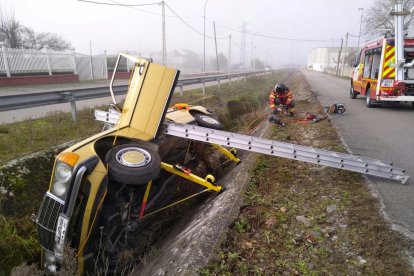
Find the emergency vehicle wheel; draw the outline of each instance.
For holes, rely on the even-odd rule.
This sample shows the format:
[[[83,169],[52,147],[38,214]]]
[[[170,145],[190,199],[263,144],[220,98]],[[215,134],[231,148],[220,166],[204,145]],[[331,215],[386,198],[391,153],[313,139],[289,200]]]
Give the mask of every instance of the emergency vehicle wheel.
[[[223,129],[223,127],[221,123],[215,119],[207,115],[203,114],[195,114],[194,117],[199,125],[203,127],[206,127],[214,129],[221,130]]]
[[[352,84],[351,83],[350,94],[350,98],[352,99],[356,99],[359,93],[355,92]]]
[[[126,144],[115,147],[111,152],[108,165],[109,175],[112,179],[122,184],[133,185],[143,185],[158,176],[160,170],[161,158],[155,150],[146,145],[132,144]]]
[[[373,101],[370,96],[371,93],[370,88],[366,91],[366,105],[369,109],[370,108],[374,107]]]

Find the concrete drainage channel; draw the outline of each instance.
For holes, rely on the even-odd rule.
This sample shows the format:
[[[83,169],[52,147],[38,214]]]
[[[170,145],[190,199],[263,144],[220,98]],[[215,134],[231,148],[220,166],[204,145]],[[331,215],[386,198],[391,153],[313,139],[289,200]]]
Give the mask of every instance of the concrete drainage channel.
[[[206,266],[221,238],[223,238],[230,223],[237,217],[242,201],[242,195],[249,180],[249,169],[253,166],[258,154],[243,152],[240,155],[242,161],[238,166],[230,168],[228,173],[217,184],[225,187],[225,191],[216,196],[212,194],[203,204],[198,206],[195,210],[184,215],[173,227],[169,233],[163,233],[163,237],[156,244],[156,251],[161,253],[146,264],[137,265],[131,274],[144,275],[197,275],[199,269]],[[36,153],[17,160],[12,161],[0,168],[0,177],[5,178],[17,176],[25,182],[25,188],[35,192],[33,196],[41,198],[40,194],[47,188],[50,170],[55,154],[77,141],[71,141],[47,151]],[[10,210],[2,210],[9,215],[18,215],[18,206],[21,202],[19,195],[11,192],[12,188],[0,185],[1,196],[6,204],[2,206]],[[258,131],[261,137],[268,126],[266,122]],[[33,207],[33,203],[25,209],[27,214]],[[35,212],[40,202],[35,202],[36,208]],[[33,173],[40,174],[33,178]],[[40,166],[40,170],[34,168]]]
[[[242,163],[233,169],[220,180],[219,185],[225,186],[225,191],[215,197],[211,196],[205,203],[189,214],[182,218],[166,236],[157,245],[160,254],[154,259],[147,264],[136,267],[131,275],[198,275],[199,269],[207,265],[220,241],[224,237],[228,227],[238,215],[240,207],[243,201],[242,196],[250,179],[249,171],[253,166],[259,154],[245,153],[241,157]],[[265,123],[258,131],[262,137],[269,124]]]

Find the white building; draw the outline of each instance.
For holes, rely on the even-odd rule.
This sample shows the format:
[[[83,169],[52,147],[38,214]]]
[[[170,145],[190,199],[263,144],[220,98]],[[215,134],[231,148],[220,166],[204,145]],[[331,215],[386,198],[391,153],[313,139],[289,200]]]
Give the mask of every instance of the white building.
[[[307,69],[321,72],[336,71],[338,66],[342,66],[345,56],[347,57],[345,60],[345,66],[348,67],[351,65],[348,58],[356,52],[356,47],[348,47],[346,55],[345,54],[345,49],[343,46],[341,54],[340,61],[338,63],[339,53],[341,49],[340,47],[326,47],[324,48],[315,48],[308,53]]]

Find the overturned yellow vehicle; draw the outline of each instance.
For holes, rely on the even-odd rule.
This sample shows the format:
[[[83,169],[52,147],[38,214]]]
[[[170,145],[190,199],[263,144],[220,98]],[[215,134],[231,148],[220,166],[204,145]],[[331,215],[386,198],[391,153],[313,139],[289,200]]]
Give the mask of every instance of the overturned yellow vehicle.
[[[209,115],[210,111],[200,106],[191,106],[183,104],[168,108],[180,71],[152,63],[148,60],[136,58],[127,54],[119,54],[117,65],[120,58],[127,58],[135,64],[125,101],[122,107],[119,107],[113,94],[113,105],[120,117],[115,126],[76,144],[60,153],[56,158],[49,188],[45,195],[36,219],[38,236],[42,249],[42,266],[47,273],[53,273],[59,270],[59,263],[64,254],[66,244],[75,249],[78,265],[78,273],[93,272],[96,265],[96,256],[101,248],[101,241],[96,241],[97,226],[104,228],[107,254],[117,256],[119,250],[115,245],[126,233],[137,228],[137,223],[147,210],[155,204],[149,205],[151,188],[157,190],[152,183],[155,178],[159,178],[160,171],[186,178],[210,190],[219,192],[222,188],[214,185],[214,178],[211,174],[203,178],[193,174],[183,166],[162,162],[164,157],[159,152],[160,131],[165,120],[181,123],[195,123],[212,128],[221,129],[220,123]],[[234,161],[239,161],[234,154],[219,146],[221,152],[233,157]],[[139,202],[140,210],[132,210],[131,201]],[[157,200],[158,191],[151,194]]]

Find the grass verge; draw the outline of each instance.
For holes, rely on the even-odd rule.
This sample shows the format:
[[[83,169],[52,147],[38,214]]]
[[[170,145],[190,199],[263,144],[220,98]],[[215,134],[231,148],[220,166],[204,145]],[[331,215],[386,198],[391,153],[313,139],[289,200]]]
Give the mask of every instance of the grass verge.
[[[0,166],[15,158],[39,151],[47,151],[37,157],[20,160],[17,164],[0,168],[0,219],[0,235],[2,239],[0,243],[0,274],[10,272],[11,268],[23,262],[31,263],[39,260],[40,247],[36,237],[35,225],[30,219],[31,214],[36,213],[39,207],[40,202],[48,186],[54,157],[58,150],[49,149],[71,140],[82,138],[98,132],[102,127],[101,123],[94,121],[92,110],[85,109],[79,112],[77,122],[72,121],[70,114],[60,113],[41,118],[17,123],[0,125]],[[187,92],[181,98],[177,93],[173,98],[173,103],[182,102],[189,102],[193,104],[200,104],[210,108],[231,127],[242,125],[244,116],[251,111],[251,107],[267,101],[262,99],[267,97],[267,92],[274,85],[274,81],[285,79],[289,73],[285,71],[281,71],[271,75],[259,77],[251,77],[246,80],[234,81],[231,85],[223,84],[219,87],[208,87],[205,96],[198,90]],[[235,112],[241,115],[228,120],[227,100],[235,101]]]
[[[25,121],[8,124],[4,124],[0,125],[0,166],[5,164],[9,161],[28,154],[48,149],[74,139],[87,136],[99,132],[102,127],[102,125],[94,120],[93,110],[89,109],[79,110],[77,115],[78,119],[76,122],[72,120],[70,113],[56,113],[42,118],[34,119],[30,119]]]
[[[209,265],[200,271],[200,275],[414,275],[405,252],[413,248],[414,244],[391,229],[390,224],[383,219],[379,213],[379,203],[371,194],[362,176],[358,174],[281,158],[263,156],[259,158],[255,167],[251,172],[251,180],[244,197],[244,204],[241,208],[239,217],[232,224],[214,259],[210,261]],[[289,118],[287,127],[283,128],[277,125],[270,126],[267,138],[337,151],[345,151],[336,132],[331,123],[325,120],[315,124],[300,124]],[[319,104],[310,100],[298,100],[297,107],[299,113],[320,110]],[[310,92],[302,76],[294,80],[296,86]]]

